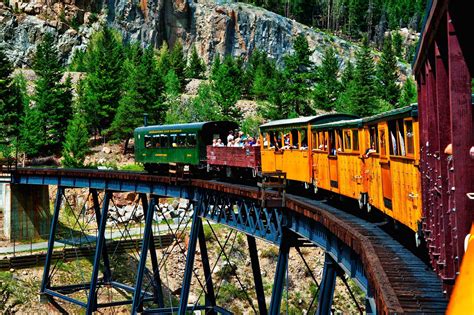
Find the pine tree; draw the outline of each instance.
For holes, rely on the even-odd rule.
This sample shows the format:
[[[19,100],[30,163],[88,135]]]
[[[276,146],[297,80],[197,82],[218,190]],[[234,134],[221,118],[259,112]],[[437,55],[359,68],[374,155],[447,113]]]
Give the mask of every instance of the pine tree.
[[[170,54],[168,46],[166,42],[164,42],[160,48],[157,57],[157,69],[161,77],[164,77],[168,72],[171,68],[171,65]]]
[[[177,40],[174,45],[172,51],[171,49],[170,58],[170,65],[172,69],[173,69],[179,80],[181,89],[184,88],[185,81],[186,75],[185,73],[186,69],[186,59],[184,55],[183,48],[182,44],[180,40]]]
[[[392,39],[393,43],[393,49],[396,57],[400,58],[400,60],[403,56],[403,39],[401,35],[397,30],[394,34]]]
[[[400,99],[398,103],[397,102],[397,107],[401,107],[408,106],[412,104],[417,102],[417,92],[416,87],[412,79],[408,78],[405,83],[402,90]]]
[[[341,78],[341,83],[343,88],[346,89],[349,85],[349,84],[354,78],[354,67],[353,63],[349,60],[348,60],[347,64],[342,73]]]
[[[107,129],[110,125],[115,115],[121,95],[122,83],[124,79],[122,71],[122,65],[124,61],[122,42],[119,35],[108,27],[104,26],[101,31],[95,34],[88,48],[86,59],[87,76],[84,83],[84,96],[81,103],[81,107],[89,118],[89,125],[93,130],[100,131]]]
[[[43,132],[39,133],[45,137],[38,142],[41,146],[39,154],[55,154],[60,152],[65,133],[67,126],[67,121],[72,117],[72,91],[70,78],[67,79],[65,83],[60,83],[63,73],[63,68],[60,61],[58,52],[54,45],[54,40],[51,34],[47,33],[44,37],[42,42],[38,46],[34,59],[33,68],[38,77],[36,84],[34,99],[36,108],[42,117],[39,121]]]
[[[87,124],[85,120],[84,113],[77,112],[70,121],[68,125],[64,144],[62,154],[64,159],[62,163],[66,167],[76,168],[84,166],[85,157],[88,151],[88,142],[89,136],[87,130]]]
[[[354,75],[354,79],[349,86],[348,91],[349,99],[348,108],[351,112],[362,117],[371,115],[377,111],[377,107],[378,101],[376,96],[375,69],[374,61],[369,48],[367,38],[363,38],[363,45],[356,55],[356,63]]]
[[[385,40],[380,61],[377,66],[377,70],[378,88],[380,98],[384,100],[393,105],[394,105],[398,102],[400,95],[400,89],[397,83],[399,77],[398,72],[397,60],[395,56],[394,52],[392,48],[392,40],[390,34]]]
[[[25,113],[21,120],[20,137],[19,142],[19,146],[18,150],[31,157],[40,155],[40,154],[44,153],[43,149],[45,145],[46,134],[44,126],[44,120],[43,113],[41,113],[37,106],[32,107],[25,107]]]
[[[341,85],[338,79],[340,64],[334,49],[331,47],[325,50],[321,66],[318,70],[319,81],[316,85],[314,93],[314,103],[317,109],[332,110],[339,94],[341,89]]]
[[[198,54],[195,46],[193,46],[191,55],[188,67],[186,69],[186,77],[189,78],[202,79],[206,70],[206,67],[203,61],[199,56]]]
[[[0,147],[0,151],[3,151],[4,155],[8,155],[13,148],[10,147],[19,135],[19,127],[24,108],[22,92],[18,82],[12,77],[13,69],[12,65],[4,53],[2,49],[0,49]]]
[[[211,75],[211,86],[215,93],[214,95],[218,104],[220,104],[224,118],[234,121],[239,121],[241,118],[241,114],[240,109],[235,106],[235,104],[240,98],[242,94],[242,69],[239,62],[238,62],[228,55],[224,59],[222,63],[216,61],[213,67],[213,72]]]
[[[164,117],[163,112],[157,109],[156,105],[161,99],[162,86],[155,64],[153,48],[149,47],[144,50],[139,45],[132,45],[129,55],[124,64],[123,70],[126,78],[123,84],[123,94],[119,102],[119,107],[109,130],[113,138],[125,141],[124,146],[124,153],[127,149],[129,140],[133,135],[134,129],[141,125],[144,113],[148,113],[150,124],[161,123]]]
[[[311,115],[311,110],[309,105],[310,93],[310,88],[312,84],[313,74],[313,63],[309,60],[312,54],[305,36],[301,34],[296,38],[294,45],[295,52],[292,54],[284,57],[285,65],[283,72],[283,79],[281,82],[282,91],[281,98],[281,112],[282,118]]]

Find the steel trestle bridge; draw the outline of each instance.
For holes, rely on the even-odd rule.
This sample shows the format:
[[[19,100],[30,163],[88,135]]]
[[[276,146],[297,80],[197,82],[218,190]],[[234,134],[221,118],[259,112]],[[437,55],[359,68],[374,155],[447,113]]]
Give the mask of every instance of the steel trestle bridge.
[[[438,312],[446,308],[446,299],[443,294],[441,281],[414,255],[376,226],[345,212],[311,199],[287,194],[280,205],[275,203],[276,193],[269,191],[264,192],[255,187],[196,179],[174,183],[170,178],[139,173],[89,170],[41,169],[20,168],[12,172],[11,185],[42,185],[57,186],[57,191],[40,294],[49,298],[55,297],[81,306],[90,314],[100,308],[127,304],[132,305],[132,313],[173,313],[183,314],[192,310],[204,310],[211,314],[233,314],[216,304],[216,295],[203,227],[206,222],[216,222],[246,234],[254,282],[253,289],[259,305],[253,310],[261,314],[279,314],[286,281],[289,255],[291,250],[296,251],[306,263],[300,249],[307,246],[317,246],[325,251],[324,271],[319,284],[312,273],[318,289],[314,303],[317,307],[316,314],[330,314],[337,275],[344,279],[350,276],[366,295],[366,313]],[[62,203],[69,188],[84,188],[89,190],[98,227],[90,281],[84,283],[58,286],[52,285],[52,256]],[[166,305],[163,292],[163,275],[156,253],[157,246],[152,224],[159,197],[185,198],[191,200],[193,211],[183,279],[178,307]],[[105,232],[109,208],[114,192],[136,192],[144,210],[145,225],[138,259],[136,277],[131,285],[116,281],[111,270],[111,259],[112,251],[107,245]],[[256,237],[278,246],[279,250],[270,304],[267,308],[256,244]],[[195,274],[195,261],[198,243],[203,269],[204,281],[197,279],[202,287],[205,299],[202,304],[188,304],[192,279]],[[131,299],[102,303],[98,302],[98,290],[105,286],[121,289],[133,295]],[[70,294],[82,290],[87,292],[87,300],[79,300]],[[151,261],[152,271],[148,271],[146,265],[148,257]],[[218,244],[225,256],[224,245],[218,239]],[[149,285],[144,285],[148,275]],[[104,197],[99,200],[99,193]]]

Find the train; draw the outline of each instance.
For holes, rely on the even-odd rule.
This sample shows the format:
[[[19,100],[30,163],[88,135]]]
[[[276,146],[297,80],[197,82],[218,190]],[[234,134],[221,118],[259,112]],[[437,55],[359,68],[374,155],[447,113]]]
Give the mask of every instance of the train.
[[[267,174],[283,173],[290,184],[300,184],[316,193],[322,192],[357,200],[360,207],[369,213],[374,207],[414,232],[416,244],[420,243],[421,215],[421,188],[417,104],[369,117],[359,118],[353,115],[335,113],[271,121],[260,126],[260,132],[256,144],[239,147],[219,146],[215,144],[218,139],[225,144],[229,132],[238,129],[236,122],[220,121],[138,127],[134,133],[136,162],[142,163],[148,172],[165,174],[172,171],[175,176],[178,169],[191,176],[219,176],[252,178]]]

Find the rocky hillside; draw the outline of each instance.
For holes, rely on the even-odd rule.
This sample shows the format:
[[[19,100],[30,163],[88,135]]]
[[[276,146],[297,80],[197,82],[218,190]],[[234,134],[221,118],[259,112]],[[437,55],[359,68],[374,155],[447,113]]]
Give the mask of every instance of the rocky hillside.
[[[49,0],[11,0],[0,4],[0,45],[5,45],[8,55],[17,67],[29,67],[36,45],[46,31],[56,35],[57,45],[65,63],[69,62],[75,50],[85,48],[94,29],[98,27],[100,22],[104,21],[122,33],[124,39],[130,41],[138,41],[158,47],[165,41],[172,46],[177,39],[181,40],[187,53],[194,44],[202,58],[209,63],[216,54],[222,55],[229,54],[245,58],[256,48],[266,52],[280,64],[284,55],[292,52],[294,40],[298,34],[305,34],[313,51],[312,60],[318,65],[326,47],[332,46],[337,50],[342,61],[352,58],[358,48],[352,43],[326,33],[310,28],[299,23],[263,9],[240,3],[218,5],[215,0],[142,0],[138,1],[120,0],[69,0],[65,1]],[[403,74],[409,73],[409,65],[400,64]]]

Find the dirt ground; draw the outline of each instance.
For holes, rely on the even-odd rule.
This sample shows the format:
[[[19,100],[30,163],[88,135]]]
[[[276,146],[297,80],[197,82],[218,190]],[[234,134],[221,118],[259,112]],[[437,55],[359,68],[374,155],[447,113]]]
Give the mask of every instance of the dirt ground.
[[[218,305],[228,309],[237,314],[254,314],[257,306],[250,260],[247,248],[246,236],[222,226],[213,225],[213,229],[217,236],[218,242],[209,226],[205,226],[205,234],[209,255],[209,261]],[[14,270],[0,272],[0,286],[2,294],[0,309],[3,313],[36,314],[58,313],[62,310],[72,314],[82,314],[84,310],[69,303],[57,301],[57,305],[40,301],[38,294],[43,272],[42,266],[30,269]],[[281,312],[291,314],[306,314],[317,289],[312,279],[311,273],[320,283],[324,261],[324,252],[318,248],[302,248],[302,254],[310,269],[306,268],[302,258],[293,248],[290,253],[288,271],[289,281],[284,290]],[[160,273],[164,291],[165,304],[177,306],[184,272],[186,247],[186,236],[168,248],[156,250],[161,267]],[[53,267],[54,274],[52,278],[52,285],[75,284],[89,281],[92,269],[91,261],[82,257],[72,261],[60,262]],[[257,239],[257,245],[267,305],[269,305],[279,248]],[[137,250],[121,254],[114,254],[110,256],[113,279],[117,281],[134,286],[138,257]],[[357,308],[342,281],[338,278],[335,292],[333,309],[335,313],[357,313]],[[204,295],[201,286],[204,282],[200,250],[198,245],[194,267],[194,272],[189,303],[204,302]],[[98,292],[99,303],[132,298],[130,293],[103,286]],[[131,311],[129,305],[106,309],[101,309],[99,314],[127,314]],[[144,281],[144,288],[151,292],[151,262],[148,258],[147,265],[148,269]],[[364,306],[364,295],[349,279],[349,284],[357,298],[359,305]],[[80,291],[70,295],[82,301],[86,301],[88,291]],[[226,241],[225,254],[219,255]],[[311,308],[311,312],[315,311],[315,302]],[[189,234],[187,229],[183,235]],[[153,306],[145,303],[146,307]]]

